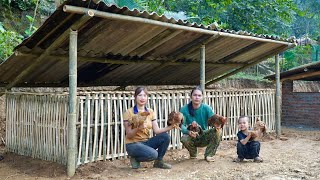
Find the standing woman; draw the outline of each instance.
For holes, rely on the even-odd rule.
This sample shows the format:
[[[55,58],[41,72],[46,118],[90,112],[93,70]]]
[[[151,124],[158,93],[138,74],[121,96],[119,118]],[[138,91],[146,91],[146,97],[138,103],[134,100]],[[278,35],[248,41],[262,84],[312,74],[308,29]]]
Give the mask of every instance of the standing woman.
[[[203,103],[202,104],[203,94],[203,90],[198,86],[191,91],[191,102],[180,109],[180,111],[184,116],[184,120],[182,126],[181,125],[183,135],[181,139],[182,144],[184,145],[189,152],[191,160],[197,158],[198,150],[197,152],[197,147],[203,147],[207,146],[205,152],[204,157],[206,161],[210,162],[214,161],[214,156],[221,140],[222,136],[221,127],[217,127],[209,129],[208,126],[208,119],[215,114],[214,113],[211,107]],[[203,134],[195,134],[187,129],[187,125],[193,124],[194,120],[203,130]]]
[[[160,129],[156,120],[156,116],[153,110],[146,107],[146,105],[148,98],[148,92],[146,88],[142,87],[138,87],[135,91],[134,95],[135,101],[135,106],[127,110],[124,114],[124,125],[126,133],[126,148],[127,152],[130,157],[130,162],[133,169],[136,169],[140,167],[140,162],[149,161],[155,160],[153,167],[161,168],[166,169],[171,169],[171,165],[163,162],[163,158],[168,148],[170,141],[170,137],[167,132],[174,128],[173,126],[169,126]],[[143,124],[137,127],[132,127],[132,125],[128,122],[131,121],[133,116],[143,112],[148,112],[149,114]],[[156,135],[150,138],[150,132],[151,128]]]

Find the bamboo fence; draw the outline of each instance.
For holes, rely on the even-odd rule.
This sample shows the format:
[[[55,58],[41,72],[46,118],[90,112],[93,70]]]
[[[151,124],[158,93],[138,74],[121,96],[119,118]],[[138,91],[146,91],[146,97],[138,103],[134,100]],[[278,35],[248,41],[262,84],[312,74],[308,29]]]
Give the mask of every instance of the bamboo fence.
[[[67,160],[66,156],[67,142],[67,125],[68,103],[68,96],[64,95],[49,95],[17,94],[12,93],[7,94],[6,103],[6,147],[8,151],[22,155],[45,160],[57,162],[61,164],[66,164]]]
[[[57,162],[66,165],[67,133],[68,95],[41,95],[19,94],[8,94],[7,99],[7,146],[8,150],[19,154]],[[108,159],[126,158],[125,141],[125,132],[123,124],[123,112],[134,105],[134,98],[132,92],[120,91],[111,91],[109,92],[90,92],[78,94],[78,107],[76,128],[77,130],[77,165]],[[228,117],[228,124],[223,130],[223,138],[230,140],[236,139],[237,127],[237,118],[241,115],[246,115],[250,117],[250,123],[253,124],[257,118],[263,121],[267,124],[269,131],[274,131],[275,127],[275,114],[274,103],[275,91],[268,89],[256,90],[230,90],[226,91],[218,90],[207,90],[204,101],[213,108],[216,113]],[[168,115],[173,110],[178,111],[180,107],[190,102],[190,90],[168,90],[166,91],[149,91],[148,107],[153,108],[157,115],[157,120],[160,128],[165,126]],[[179,130],[175,129],[169,132],[171,136],[170,149],[181,149],[182,145],[180,141],[181,134]]]

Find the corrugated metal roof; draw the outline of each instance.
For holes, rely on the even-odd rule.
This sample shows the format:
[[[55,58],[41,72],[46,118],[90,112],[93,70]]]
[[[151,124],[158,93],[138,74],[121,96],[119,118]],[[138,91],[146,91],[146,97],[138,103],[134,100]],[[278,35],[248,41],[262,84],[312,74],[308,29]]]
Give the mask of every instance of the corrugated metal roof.
[[[199,84],[200,58],[200,46],[205,43],[206,55],[206,80],[212,80],[221,79],[231,74],[251,66],[271,56],[281,52],[295,45],[294,39],[284,39],[276,36],[260,35],[242,31],[237,32],[223,29],[213,29],[209,26],[205,26],[165,17],[153,13],[141,12],[136,9],[131,10],[125,7],[120,8],[114,5],[109,6],[103,3],[95,4],[90,1],[68,0],[50,16],[40,28],[30,37],[17,46],[13,55],[0,65],[0,86],[9,88],[13,86],[68,86],[68,68],[69,30],[71,28],[78,30],[78,86],[97,86],[102,85],[106,86],[149,85],[192,85]],[[75,13],[71,13],[66,7],[73,7],[82,10]],[[89,11],[94,14],[91,18],[85,14]]]
[[[314,81],[320,81],[320,62],[314,62],[312,63],[311,63],[296,67],[287,71],[282,72],[280,73],[280,77],[281,81],[288,80],[295,80]],[[275,74],[268,76],[264,77],[266,78],[264,79],[275,80]]]

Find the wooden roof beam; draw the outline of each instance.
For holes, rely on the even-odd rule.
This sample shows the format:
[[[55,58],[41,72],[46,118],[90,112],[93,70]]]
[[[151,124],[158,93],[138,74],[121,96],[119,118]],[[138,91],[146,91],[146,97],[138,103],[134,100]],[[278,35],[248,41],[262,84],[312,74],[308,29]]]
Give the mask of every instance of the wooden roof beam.
[[[128,59],[114,59],[99,57],[94,57],[78,56],[78,60],[80,61],[93,62],[101,63],[118,64],[155,64],[164,65],[162,64],[169,65],[180,65],[197,64],[197,65],[201,62],[197,61],[193,61],[179,62],[164,60],[154,60]],[[217,63],[207,62],[206,65],[223,66],[241,66],[247,64],[245,63]],[[42,55],[40,54],[36,54],[26,53],[18,51],[15,51],[15,55],[17,56],[21,56],[37,58]],[[48,55],[47,58],[59,60],[68,60],[69,57],[66,55]]]

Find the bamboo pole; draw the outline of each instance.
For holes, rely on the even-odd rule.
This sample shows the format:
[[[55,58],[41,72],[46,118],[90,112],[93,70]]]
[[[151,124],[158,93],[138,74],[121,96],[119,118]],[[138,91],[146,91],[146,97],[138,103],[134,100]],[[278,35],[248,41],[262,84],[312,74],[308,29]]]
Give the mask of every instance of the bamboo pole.
[[[275,101],[276,107],[275,111],[276,109],[275,115],[276,113],[276,133],[278,138],[280,138],[281,132],[281,120],[280,113],[281,109],[280,104],[281,99],[280,90],[280,74],[279,59],[279,55],[277,55],[275,56],[276,72],[276,96]]]
[[[84,128],[83,130],[84,114],[84,108],[82,107],[84,107],[83,103],[84,105],[84,100],[82,99],[80,99],[80,135],[77,137],[80,137],[79,141],[79,145],[78,149],[79,147],[78,154],[78,161],[77,165],[80,165],[81,164],[81,160],[82,150],[81,150],[83,146],[83,134],[84,134],[83,132]]]
[[[97,98],[96,100],[97,95],[95,95],[93,100],[94,102],[94,116],[93,121],[94,119],[93,137],[93,153],[92,151],[93,156],[92,161],[95,161],[97,156],[96,155],[97,152],[96,151],[98,144],[97,146],[98,140],[98,136],[97,138],[98,134],[98,110],[99,106]]]
[[[77,40],[78,32],[71,29],[70,30],[70,35],[69,54],[70,58],[69,63],[69,104],[68,127],[68,154],[67,171],[67,175],[70,177],[74,176],[75,172],[76,160],[76,144],[77,140],[75,139],[76,137],[76,121],[77,91]]]
[[[102,152],[103,143],[104,129],[104,104],[103,95],[102,92],[99,96],[100,108],[99,106],[100,118],[101,123],[100,128],[100,132],[99,143],[99,147],[98,158],[101,158]]]
[[[90,95],[87,95],[86,98],[86,108],[85,112],[87,113],[85,117],[87,126],[85,132],[86,130],[85,134],[86,140],[85,147],[85,151],[84,162],[87,162],[88,160],[89,154],[88,156],[89,152],[89,145],[90,129],[90,122],[91,112],[91,108],[90,103],[91,105],[91,99]]]
[[[93,150],[92,146],[93,148],[93,129],[92,125],[94,120],[94,96],[95,95],[91,96],[90,113],[90,119],[88,119],[88,124],[89,128],[88,126],[89,132],[88,130],[89,134],[89,153],[88,160],[89,162],[93,162],[93,155],[92,155]]]
[[[104,106],[103,110],[104,114],[104,118],[103,118],[105,123],[107,123],[106,125],[102,125],[104,126],[103,141],[103,159],[105,162],[107,155],[107,138],[109,137],[107,133],[108,125],[107,119],[108,113],[107,108],[108,110],[108,99],[107,94],[104,94],[105,99],[104,100]]]
[[[107,131],[108,129],[107,134],[107,158],[111,157],[110,156],[110,152],[112,148],[111,134],[112,134],[111,128],[112,116],[112,97],[109,93],[107,96],[107,112],[108,116],[107,117],[108,124]]]
[[[183,30],[211,35],[218,35],[226,37],[230,37],[242,39],[252,40],[262,42],[269,42],[273,43],[289,45],[294,43],[289,43],[287,42],[274,40],[270,39],[266,39],[250,36],[241,35],[222,32],[214,31],[206,29],[199,28],[186,26],[159,21],[155,20],[138,17],[129,16],[125,15],[118,14],[106,12],[101,11],[87,8],[79,7],[68,5],[64,5],[63,10],[65,12],[69,13],[84,14],[82,15],[88,14],[88,12],[92,13],[94,16],[104,18],[116,20],[130,21],[135,22],[160,26],[172,29]]]
[[[205,90],[205,45],[202,45],[200,49],[200,86],[203,91],[204,100],[205,100],[204,102],[206,102],[206,97],[205,99],[206,95]]]

